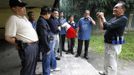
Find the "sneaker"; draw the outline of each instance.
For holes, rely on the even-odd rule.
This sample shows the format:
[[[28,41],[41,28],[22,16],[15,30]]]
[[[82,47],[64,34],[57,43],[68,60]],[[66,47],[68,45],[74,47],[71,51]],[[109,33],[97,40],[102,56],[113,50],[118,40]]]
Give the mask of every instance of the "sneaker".
[[[55,70],[51,69],[50,68],[50,72],[53,72]]]
[[[102,75],[106,75],[105,72],[101,71],[99,71],[99,74]]]
[[[58,68],[53,69],[49,70],[52,72],[53,71],[60,71],[60,68],[56,67]]]
[[[51,72],[50,75],[53,75]]]

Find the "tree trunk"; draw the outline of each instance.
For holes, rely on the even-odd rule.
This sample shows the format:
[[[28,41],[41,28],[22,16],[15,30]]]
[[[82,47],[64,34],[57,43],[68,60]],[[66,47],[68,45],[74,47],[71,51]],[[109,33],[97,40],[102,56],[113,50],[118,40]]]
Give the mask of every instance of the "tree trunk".
[[[130,13],[129,15],[128,22],[128,30],[130,31],[132,28],[132,21],[134,14]]]

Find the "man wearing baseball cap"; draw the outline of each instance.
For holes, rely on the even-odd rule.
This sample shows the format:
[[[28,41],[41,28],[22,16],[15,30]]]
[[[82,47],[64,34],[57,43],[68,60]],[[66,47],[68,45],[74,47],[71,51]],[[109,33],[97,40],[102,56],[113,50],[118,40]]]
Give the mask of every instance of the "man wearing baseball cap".
[[[21,1],[22,0],[9,0],[9,5],[11,8],[17,6],[21,7],[25,7],[27,4],[26,3]]]
[[[14,45],[17,47],[18,51],[21,61],[22,67],[20,73],[20,75],[35,75],[35,71],[37,62],[38,49],[38,45],[37,43],[38,39],[37,34],[33,27],[32,26],[32,25],[28,20],[25,15],[26,15],[26,7],[25,9],[26,4],[27,3],[25,3],[20,0],[9,0],[9,4],[11,11],[12,9],[13,15],[11,15],[6,24],[5,31],[5,40]]]

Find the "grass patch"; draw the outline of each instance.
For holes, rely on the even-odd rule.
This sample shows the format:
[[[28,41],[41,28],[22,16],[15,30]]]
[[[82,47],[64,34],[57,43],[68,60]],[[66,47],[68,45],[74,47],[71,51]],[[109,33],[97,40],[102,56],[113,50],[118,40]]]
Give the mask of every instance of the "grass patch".
[[[99,53],[103,53],[104,51],[104,44],[103,40],[104,42],[103,34],[93,34],[90,41],[90,47],[94,50]]]
[[[122,52],[120,56],[120,58],[122,58],[128,60],[134,60],[134,32],[127,32],[129,33],[125,34],[126,44],[123,45]]]
[[[125,38],[126,42],[127,43],[123,44],[122,49],[122,51],[120,55],[118,56],[122,59],[129,60],[134,60],[134,32],[128,32],[125,34]],[[103,39],[104,41],[103,34],[93,34],[91,39],[90,46],[93,50],[97,52],[102,54],[104,51],[104,43]]]

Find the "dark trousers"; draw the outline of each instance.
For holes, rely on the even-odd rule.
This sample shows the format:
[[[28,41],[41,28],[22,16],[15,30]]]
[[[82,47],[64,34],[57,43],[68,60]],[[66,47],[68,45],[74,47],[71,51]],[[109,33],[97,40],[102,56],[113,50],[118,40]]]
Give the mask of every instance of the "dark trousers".
[[[83,45],[83,42],[85,42],[85,51],[84,56],[87,56],[88,54],[88,48],[90,40],[82,40],[78,39],[78,44],[77,55],[79,55],[80,57]]]
[[[39,46],[38,50],[37,61],[41,61],[41,58],[40,53],[42,52],[40,44],[38,44],[38,48]]]
[[[20,73],[20,75],[35,75],[35,71],[37,63],[38,47],[38,44],[37,43],[33,43],[29,45],[28,45],[24,48],[22,48],[18,50],[21,61],[22,67]]]
[[[67,35],[63,34],[65,35],[59,35],[61,36],[60,41],[61,39],[61,46],[60,44],[62,51],[65,51],[64,44],[65,46],[65,36]]]
[[[73,53],[73,49],[75,44],[75,38],[72,38],[68,40],[68,52],[69,52]]]

